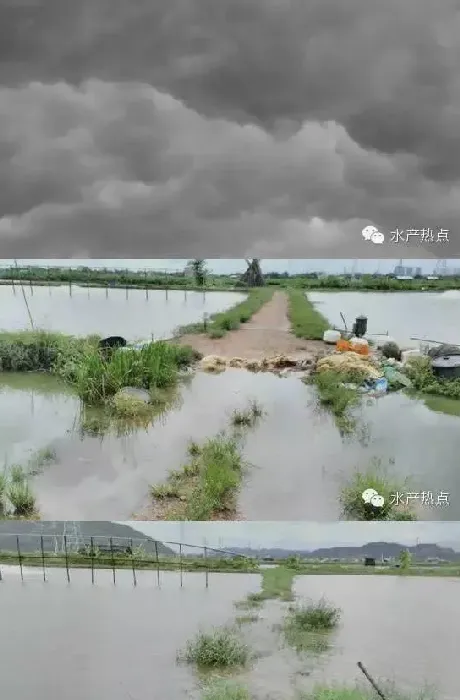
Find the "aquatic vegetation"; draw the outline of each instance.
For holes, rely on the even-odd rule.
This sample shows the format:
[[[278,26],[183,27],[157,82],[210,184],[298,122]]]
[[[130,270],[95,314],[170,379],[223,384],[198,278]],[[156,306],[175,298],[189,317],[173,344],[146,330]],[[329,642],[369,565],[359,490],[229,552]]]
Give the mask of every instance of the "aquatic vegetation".
[[[253,427],[263,414],[263,408],[253,400],[247,409],[232,413],[231,422],[234,429],[230,434],[224,431],[200,444],[193,441],[189,444],[188,451],[189,460],[180,468],[171,472],[164,483],[151,486],[150,491],[160,515],[169,519],[210,520],[219,517],[234,517],[238,490],[245,472],[249,466],[244,459],[242,442],[244,429]]]
[[[230,627],[216,628],[209,633],[201,632],[192,640],[187,643],[185,650],[183,654],[179,654],[178,659],[197,666],[202,669],[224,668],[245,666],[250,660],[252,655],[249,646],[243,642],[237,630]]]
[[[38,514],[36,504],[36,498],[33,492],[28,479],[28,474],[24,468],[20,465],[12,465],[9,467],[4,467],[3,473],[0,473],[0,518],[36,518]]]
[[[253,427],[264,414],[263,408],[261,406],[256,400],[252,400],[246,410],[241,410],[235,409],[232,414],[231,421],[233,426]]]
[[[407,506],[402,506],[397,503],[397,494],[402,494],[411,490],[408,479],[401,480],[388,474],[388,470],[379,459],[373,459],[364,471],[357,470],[346,484],[342,487],[339,498],[343,516],[347,520],[367,521],[372,520],[417,520],[416,514]],[[384,504],[380,507],[375,507],[370,503],[365,502],[362,496],[363,492],[368,489],[373,489],[384,498]]]

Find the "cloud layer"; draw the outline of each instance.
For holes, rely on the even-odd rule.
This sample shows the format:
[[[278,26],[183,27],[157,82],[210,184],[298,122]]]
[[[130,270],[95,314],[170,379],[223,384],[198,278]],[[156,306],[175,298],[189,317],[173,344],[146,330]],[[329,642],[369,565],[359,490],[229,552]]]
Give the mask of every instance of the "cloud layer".
[[[389,0],[384,4],[366,0],[319,0],[308,3],[298,0],[174,0],[159,3],[85,0],[73,4],[66,0],[2,1],[0,9],[0,248],[3,257],[240,257],[454,257],[460,254],[458,230],[460,218],[460,16],[456,3],[419,0]],[[379,247],[363,241],[359,232],[368,223],[384,231],[428,228],[449,230],[449,244],[391,243]]]

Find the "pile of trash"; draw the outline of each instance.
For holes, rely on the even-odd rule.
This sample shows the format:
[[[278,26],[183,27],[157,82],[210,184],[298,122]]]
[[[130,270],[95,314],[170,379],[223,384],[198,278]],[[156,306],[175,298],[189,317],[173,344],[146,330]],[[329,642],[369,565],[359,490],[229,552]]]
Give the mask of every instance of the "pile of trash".
[[[255,372],[275,372],[291,370],[292,371],[299,371],[311,369],[315,364],[317,357],[313,356],[298,358],[286,355],[278,355],[271,357],[266,357],[259,359],[249,359],[238,357],[229,358],[219,356],[212,355],[202,358],[199,365],[202,370],[210,372],[223,372],[227,367],[244,369]]]
[[[382,372],[375,364],[373,360],[370,356],[364,356],[353,351],[347,352],[340,352],[329,355],[317,361],[316,369],[318,372],[327,371],[332,371],[350,374],[357,372],[361,373],[369,379],[378,379],[382,377]]]

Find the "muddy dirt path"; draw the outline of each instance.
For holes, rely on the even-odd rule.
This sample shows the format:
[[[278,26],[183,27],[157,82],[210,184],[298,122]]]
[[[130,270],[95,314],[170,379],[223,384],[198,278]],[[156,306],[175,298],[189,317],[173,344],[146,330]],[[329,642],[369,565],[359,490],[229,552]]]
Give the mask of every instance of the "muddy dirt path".
[[[188,334],[181,336],[178,340],[181,344],[190,345],[205,356],[212,355],[231,358],[236,357],[244,359],[260,359],[277,355],[287,355],[301,359],[324,349],[324,343],[320,341],[298,339],[290,331],[290,324],[288,316],[288,298],[284,292],[276,291],[271,300],[264,305],[252,318],[248,323],[244,324],[237,330],[228,332],[223,338],[213,339],[204,334]]]

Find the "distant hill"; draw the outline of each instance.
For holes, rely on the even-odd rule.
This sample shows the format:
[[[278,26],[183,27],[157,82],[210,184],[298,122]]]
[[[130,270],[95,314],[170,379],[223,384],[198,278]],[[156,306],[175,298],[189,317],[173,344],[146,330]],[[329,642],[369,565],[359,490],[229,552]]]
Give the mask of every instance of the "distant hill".
[[[232,552],[249,557],[283,559],[295,555],[305,559],[322,559],[359,560],[369,556],[376,559],[385,558],[397,558],[402,550],[408,550],[416,560],[439,559],[455,562],[460,561],[460,553],[449,547],[442,547],[436,544],[428,543],[422,543],[412,547],[393,542],[371,542],[359,547],[340,546],[327,548],[321,548],[311,551],[299,549],[289,550],[281,548],[264,548],[255,550],[248,548],[231,548]]]
[[[67,536],[67,546],[69,551],[91,544],[91,536],[95,546],[104,544],[109,546],[111,537],[114,546],[125,544],[130,545],[132,539],[133,547],[142,546],[147,553],[156,554],[155,540],[149,537],[127,525],[114,523],[109,521],[84,521],[78,522],[66,521],[0,521],[0,551],[17,551],[17,539],[18,535],[21,553],[28,553],[39,551],[41,547],[41,537],[43,537],[43,547],[46,552],[62,551],[64,547],[63,535]],[[158,553],[162,556],[176,556],[173,551],[161,542],[157,542]]]

